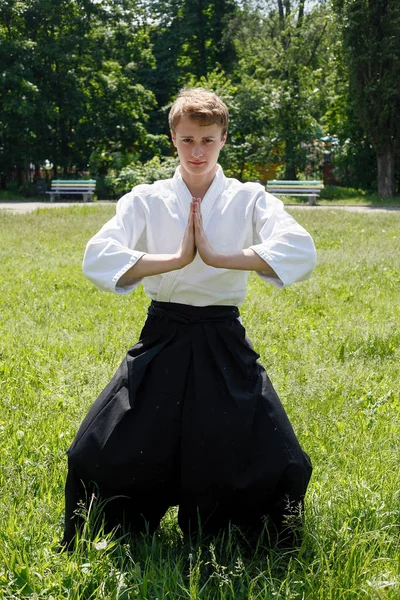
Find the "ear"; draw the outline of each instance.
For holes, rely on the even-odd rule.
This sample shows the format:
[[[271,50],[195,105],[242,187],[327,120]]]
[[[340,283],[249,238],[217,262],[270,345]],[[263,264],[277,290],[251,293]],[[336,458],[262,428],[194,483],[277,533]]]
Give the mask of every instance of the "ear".
[[[174,146],[176,147],[176,136],[174,131],[170,130],[171,139]]]
[[[221,141],[221,149],[223,148],[226,142],[227,137],[227,133],[226,133],[222,136]]]

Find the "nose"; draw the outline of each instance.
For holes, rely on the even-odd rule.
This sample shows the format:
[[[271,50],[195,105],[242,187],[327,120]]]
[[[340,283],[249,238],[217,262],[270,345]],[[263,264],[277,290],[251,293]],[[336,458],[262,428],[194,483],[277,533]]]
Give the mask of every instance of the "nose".
[[[197,144],[194,144],[192,150],[192,154],[193,158],[200,158],[202,155],[203,154],[202,150],[201,145]]]

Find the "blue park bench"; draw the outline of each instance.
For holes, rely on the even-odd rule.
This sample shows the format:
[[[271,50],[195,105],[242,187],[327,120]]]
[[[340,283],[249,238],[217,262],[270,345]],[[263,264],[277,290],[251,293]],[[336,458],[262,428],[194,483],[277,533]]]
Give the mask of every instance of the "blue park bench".
[[[50,195],[50,202],[53,202],[56,197],[58,200],[61,195],[73,195],[78,194],[83,196],[83,202],[91,201],[96,185],[96,180],[89,179],[91,180],[52,180],[50,191],[45,192]]]
[[[283,180],[271,180],[267,182],[266,191],[276,196],[304,196],[308,197],[308,205],[315,205],[317,198],[324,186],[322,181],[305,181]]]

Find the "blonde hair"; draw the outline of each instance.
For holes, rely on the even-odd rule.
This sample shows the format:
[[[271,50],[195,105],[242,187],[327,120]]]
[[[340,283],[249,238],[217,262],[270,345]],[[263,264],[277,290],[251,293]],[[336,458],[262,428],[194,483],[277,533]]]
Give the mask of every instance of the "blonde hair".
[[[169,112],[169,126],[171,131],[174,131],[180,120],[184,115],[190,119],[199,121],[202,126],[211,125],[215,123],[222,127],[222,136],[226,133],[228,128],[229,116],[228,110],[224,102],[213,92],[204,88],[185,88],[180,91]]]

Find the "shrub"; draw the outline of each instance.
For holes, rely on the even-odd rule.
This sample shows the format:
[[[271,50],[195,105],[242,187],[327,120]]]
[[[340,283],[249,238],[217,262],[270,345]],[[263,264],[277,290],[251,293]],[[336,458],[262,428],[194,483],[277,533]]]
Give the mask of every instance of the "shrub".
[[[365,195],[365,191],[354,189],[354,188],[334,186],[332,185],[327,185],[321,191],[320,195],[320,199],[329,200],[345,200],[353,198],[358,198],[361,196]]]
[[[128,165],[117,174],[111,174],[106,177],[104,181],[107,190],[109,190],[113,196],[120,196],[129,191],[136,185],[146,183],[151,183],[160,179],[166,179],[172,177],[178,165],[178,159],[173,157],[160,157],[156,156],[145,163],[133,162]]]

